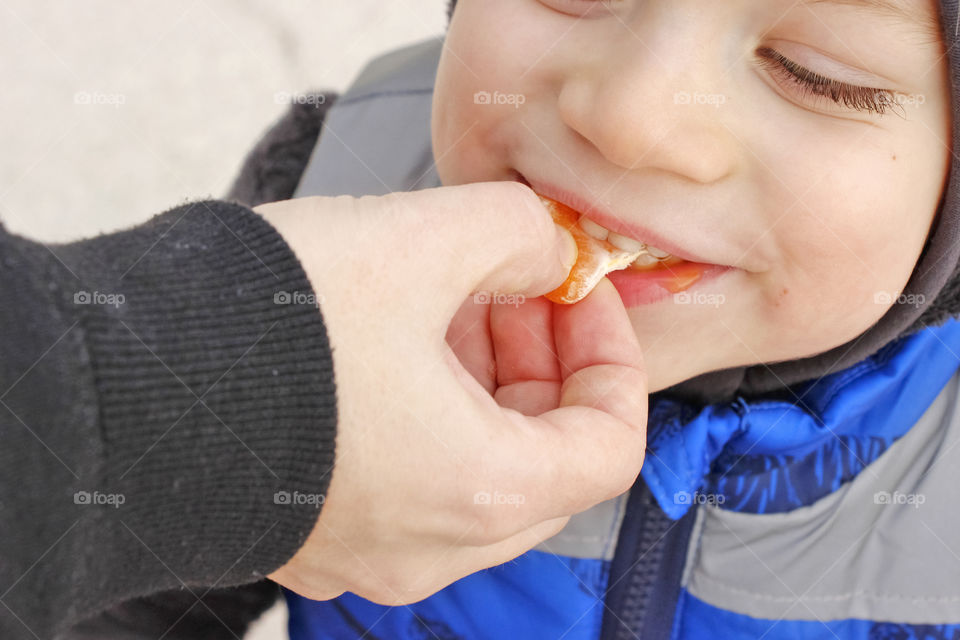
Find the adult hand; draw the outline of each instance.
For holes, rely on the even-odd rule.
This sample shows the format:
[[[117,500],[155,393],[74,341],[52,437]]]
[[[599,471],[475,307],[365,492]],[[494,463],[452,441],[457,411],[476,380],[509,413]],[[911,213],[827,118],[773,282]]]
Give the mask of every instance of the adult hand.
[[[319,300],[332,350],[338,397],[338,430],[334,471],[321,514],[309,538],[291,560],[268,577],[306,597],[322,601],[349,591],[381,605],[400,605],[419,601],[468,574],[511,560],[561,530],[571,515],[625,492],[636,479],[644,458],[648,386],[639,346],[618,294],[605,278],[586,299],[573,306],[554,305],[540,296],[563,283],[576,251],[568,233],[557,226],[532,190],[515,182],[493,182],[370,197],[305,198],[263,205],[255,209],[279,230],[299,258]]]

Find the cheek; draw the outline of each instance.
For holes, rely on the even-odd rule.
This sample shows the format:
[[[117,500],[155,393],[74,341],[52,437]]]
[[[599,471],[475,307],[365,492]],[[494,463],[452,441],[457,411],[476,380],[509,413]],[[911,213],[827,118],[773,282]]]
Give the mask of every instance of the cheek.
[[[525,73],[542,52],[533,46],[526,34],[536,30],[536,3],[529,0],[519,5],[515,0],[460,0],[446,38],[435,85],[431,123],[434,158],[443,184],[450,185],[490,178],[490,170],[498,163],[503,164],[512,141],[517,137],[509,132],[524,131],[519,122],[529,110],[533,97],[528,88],[535,73]]]
[[[773,230],[780,262],[765,285],[767,308],[773,320],[811,329],[829,343],[840,344],[860,334],[880,318],[905,286],[920,253],[935,206],[926,196],[937,190],[886,151],[847,153],[838,164],[797,164],[796,157],[825,158],[822,147],[819,151],[811,149],[804,155],[792,155],[793,168],[785,187],[781,184],[770,211],[787,212]],[[811,344],[811,350],[820,351],[824,346]]]

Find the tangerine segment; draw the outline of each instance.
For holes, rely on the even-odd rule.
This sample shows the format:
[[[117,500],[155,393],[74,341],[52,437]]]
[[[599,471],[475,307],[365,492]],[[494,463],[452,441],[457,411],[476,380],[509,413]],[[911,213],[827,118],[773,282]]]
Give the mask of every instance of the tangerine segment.
[[[628,252],[618,248],[606,241],[597,239],[585,233],[579,225],[579,214],[568,206],[541,195],[540,199],[551,214],[555,223],[568,230],[575,240],[578,251],[578,257],[566,280],[557,288],[544,295],[548,300],[560,304],[573,304],[584,298],[599,282],[609,272],[626,268],[640,256],[642,252]]]

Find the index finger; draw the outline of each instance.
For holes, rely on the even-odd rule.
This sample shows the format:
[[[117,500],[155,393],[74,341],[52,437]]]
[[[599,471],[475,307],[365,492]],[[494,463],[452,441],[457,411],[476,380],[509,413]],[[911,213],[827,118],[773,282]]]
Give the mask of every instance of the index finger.
[[[605,277],[588,296],[575,305],[554,307],[555,340],[564,376],[559,407],[535,417],[511,415],[513,421],[527,421],[517,433],[519,437],[536,441],[521,444],[516,450],[539,451],[539,460],[525,462],[528,494],[536,496],[526,525],[583,511],[592,506],[621,494],[632,486],[642,466],[646,445],[647,399],[647,379],[640,346],[618,293]]]

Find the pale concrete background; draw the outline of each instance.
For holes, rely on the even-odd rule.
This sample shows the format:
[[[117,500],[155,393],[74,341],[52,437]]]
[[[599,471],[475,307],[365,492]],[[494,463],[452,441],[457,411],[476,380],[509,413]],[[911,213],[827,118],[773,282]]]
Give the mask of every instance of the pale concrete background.
[[[384,50],[444,33],[446,0],[351,0],[346,4],[317,0],[92,0],[52,3],[29,0],[1,0],[0,5],[0,81],[0,136],[5,148],[0,158],[0,218],[10,231],[46,241],[66,241],[131,226],[186,200],[223,196],[250,147],[286,108],[276,96],[316,89],[343,90],[368,59]],[[277,605],[248,636],[251,640],[285,639],[286,608]]]
[[[127,227],[188,199],[223,196],[253,142],[285,110],[276,95],[316,89],[344,89],[366,61],[378,52],[445,32],[445,0],[352,0],[344,4],[317,0],[93,0],[53,3],[26,0],[0,1],[1,114],[0,137],[6,149],[0,158],[0,218],[11,231],[50,241],[61,241]]]

